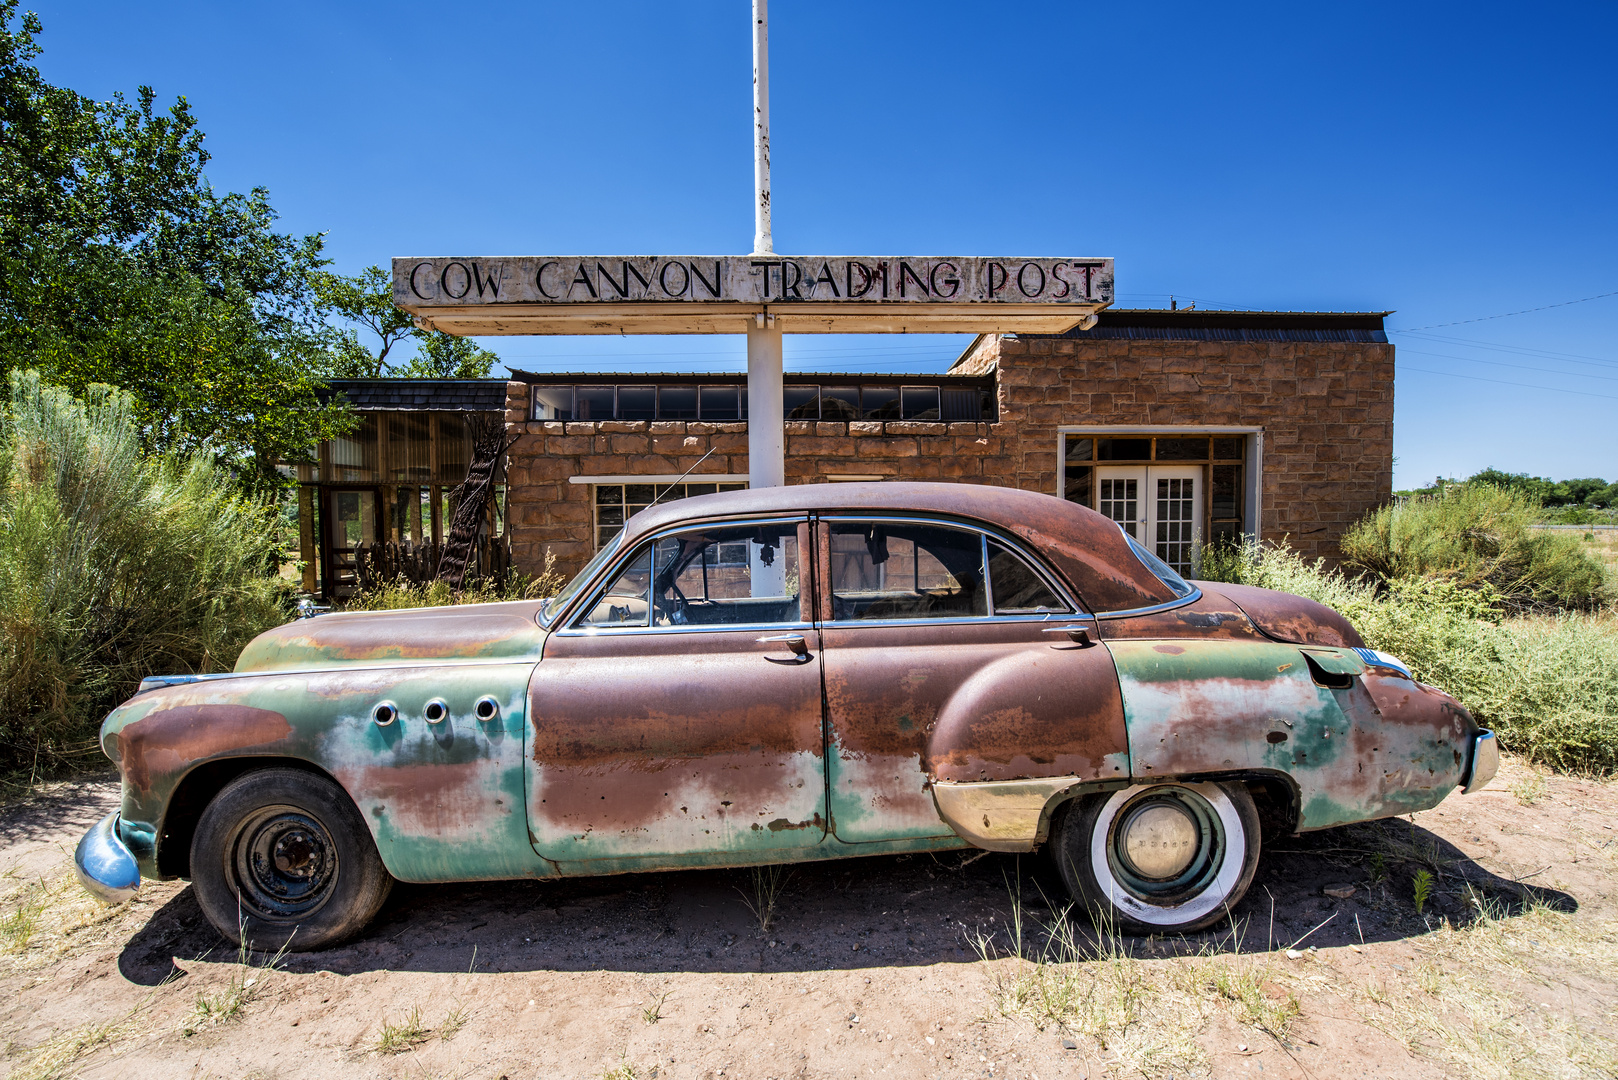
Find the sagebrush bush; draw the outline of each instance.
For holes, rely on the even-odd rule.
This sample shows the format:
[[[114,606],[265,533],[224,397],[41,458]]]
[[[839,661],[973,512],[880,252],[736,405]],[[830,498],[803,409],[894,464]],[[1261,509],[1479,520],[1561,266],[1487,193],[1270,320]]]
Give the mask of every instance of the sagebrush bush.
[[[247,640],[287,618],[288,589],[276,576],[280,556],[272,510],[239,495],[230,477],[203,455],[181,460],[142,454],[131,397],[111,387],[93,386],[81,402],[29,371],[10,375],[11,410],[0,427],[0,722],[0,770],[54,764],[64,757],[93,751],[96,729],[106,710],[129,694],[148,673],[228,671]]]
[[[1340,544],[1346,565],[1368,572],[1385,581],[1419,578],[1443,578],[1469,588],[1490,585],[1505,605],[1516,610],[1591,610],[1612,598],[1605,567],[1585,549],[1575,534],[1532,528],[1544,515],[1538,500],[1526,493],[1485,483],[1467,483],[1376,510],[1352,526]]]
[[[1487,582],[1471,588],[1449,578],[1407,578],[1383,582],[1349,577],[1305,560],[1289,548],[1251,543],[1207,553],[1200,570],[1205,579],[1254,585],[1303,595],[1337,609],[1355,625],[1370,646],[1399,656],[1419,679],[1457,696],[1481,725],[1494,729],[1506,748],[1552,768],[1607,773],[1618,771],[1618,621],[1610,612],[1564,613],[1552,616],[1505,617],[1499,596]]]

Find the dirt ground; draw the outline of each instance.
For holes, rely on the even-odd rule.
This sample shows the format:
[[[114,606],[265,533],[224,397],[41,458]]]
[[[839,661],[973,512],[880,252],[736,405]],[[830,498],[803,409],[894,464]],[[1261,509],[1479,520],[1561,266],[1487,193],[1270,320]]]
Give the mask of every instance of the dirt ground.
[[[1060,890],[1040,858],[991,855],[884,857],[795,868],[782,884],[773,924],[764,932],[746,902],[758,898],[751,873],[718,871],[617,877],[571,882],[399,887],[365,938],[325,954],[240,957],[206,925],[185,883],[149,884],[135,902],[105,910],[85,896],[67,871],[76,837],[116,802],[115,777],[58,784],[0,811],[0,1064],[13,1077],[301,1078],[368,1077],[604,1078],[1201,1076],[1271,1078],[1618,1076],[1618,784],[1541,776],[1511,761],[1488,789],[1410,818],[1278,840],[1265,854],[1254,887],[1226,927],[1184,940],[1101,937],[1055,902]]]

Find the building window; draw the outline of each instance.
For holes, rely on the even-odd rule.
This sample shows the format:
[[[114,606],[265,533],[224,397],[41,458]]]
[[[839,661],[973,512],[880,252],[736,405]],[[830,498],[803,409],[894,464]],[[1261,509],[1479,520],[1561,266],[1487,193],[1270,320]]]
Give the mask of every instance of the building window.
[[[600,548],[636,513],[655,503],[664,503],[686,497],[747,488],[746,482],[719,482],[694,483],[592,484],[596,548]]]
[[[964,384],[861,383],[857,385],[830,385],[788,381],[783,388],[783,419],[824,421],[889,420],[969,422],[996,420],[996,398],[992,385],[977,380]],[[581,421],[621,420],[746,421],[747,397],[745,384],[691,385],[566,385],[534,384],[531,388],[531,413],[534,420]]]
[[[1107,515],[1176,570],[1184,574],[1195,573],[1193,549],[1196,544],[1239,540],[1245,529],[1243,500],[1246,439],[1241,436],[1123,434],[1102,436],[1071,434],[1063,435],[1063,497]]]

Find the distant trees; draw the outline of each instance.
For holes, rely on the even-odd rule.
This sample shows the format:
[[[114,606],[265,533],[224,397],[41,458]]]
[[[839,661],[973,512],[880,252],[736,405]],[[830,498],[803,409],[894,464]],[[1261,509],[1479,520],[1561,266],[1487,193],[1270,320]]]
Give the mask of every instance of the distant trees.
[[[1468,478],[1466,482],[1484,484],[1522,493],[1539,500],[1546,507],[1583,506],[1598,508],[1618,506],[1618,483],[1594,477],[1554,481],[1546,477],[1537,477],[1524,473],[1510,473],[1488,467]]]

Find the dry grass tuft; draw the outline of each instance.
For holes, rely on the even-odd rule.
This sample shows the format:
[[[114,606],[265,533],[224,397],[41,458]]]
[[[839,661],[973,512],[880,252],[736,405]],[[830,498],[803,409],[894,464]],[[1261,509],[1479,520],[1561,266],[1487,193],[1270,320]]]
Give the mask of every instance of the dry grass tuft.
[[[261,963],[255,963],[244,928],[236,962],[232,967],[230,977],[224,987],[211,991],[200,991],[196,994],[191,1012],[181,1027],[181,1035],[189,1037],[206,1028],[238,1019],[250,1004],[265,988],[268,977],[278,969],[286,951],[286,945]]]
[[[393,1055],[404,1053],[431,1039],[432,1031],[422,1023],[419,1007],[413,1007],[403,1020],[396,1024],[384,1021],[380,1034],[373,1050],[379,1053]]]
[[[792,874],[792,867],[776,864],[749,868],[748,888],[737,888],[745,904],[758,922],[762,933],[768,932],[776,917],[778,902],[785,887]]]
[[[13,886],[0,896],[0,973],[35,969],[49,965],[72,951],[100,944],[115,929],[111,924],[121,919],[139,900],[112,906],[104,905],[82,888],[71,872],[19,883],[14,873],[0,879]]]
[[[1416,965],[1411,986],[1370,984],[1360,987],[1360,1011],[1369,1023],[1391,1034],[1415,1052],[1452,1066],[1466,1075],[1495,1080],[1530,1080],[1618,1075],[1618,1044],[1580,1019],[1555,1015],[1550,1007],[1556,994],[1566,995],[1566,973],[1571,970],[1605,980],[1618,962],[1618,924],[1595,927],[1540,903],[1512,915],[1495,902],[1471,894],[1472,920],[1461,927],[1446,923],[1423,943],[1433,958]]]

